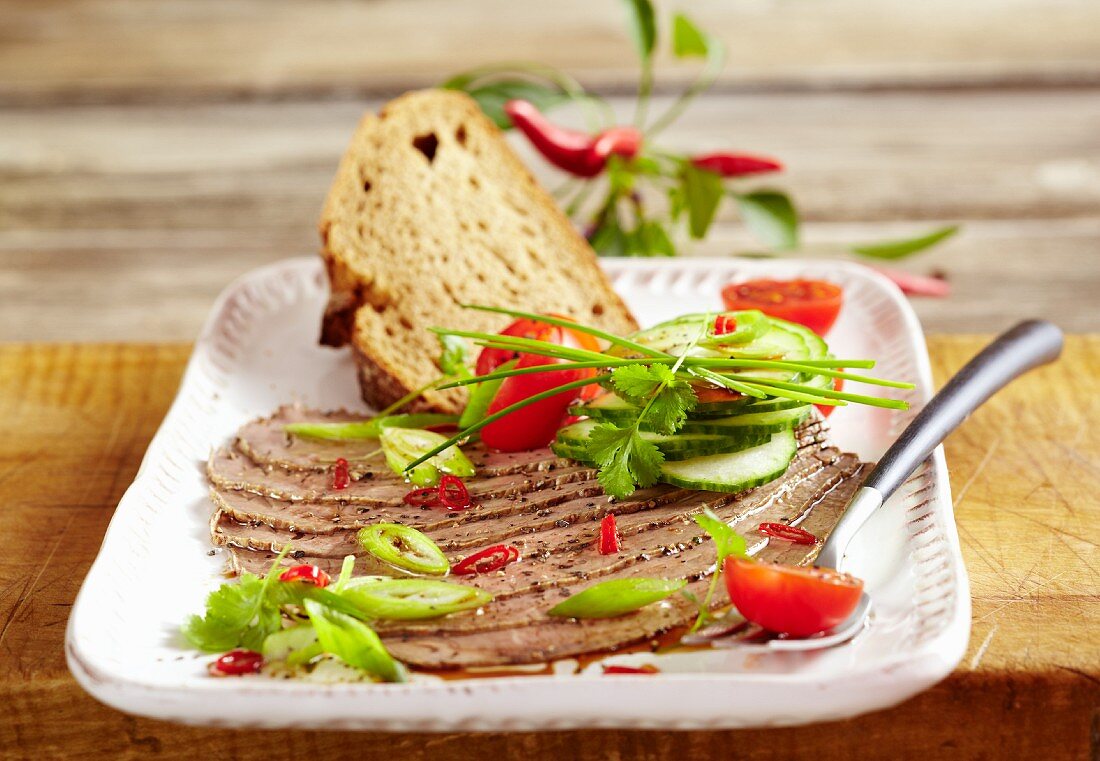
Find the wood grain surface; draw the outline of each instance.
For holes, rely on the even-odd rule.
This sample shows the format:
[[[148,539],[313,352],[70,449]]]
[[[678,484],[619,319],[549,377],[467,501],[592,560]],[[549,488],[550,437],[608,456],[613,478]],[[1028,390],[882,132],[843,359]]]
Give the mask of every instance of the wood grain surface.
[[[1100,336],[1070,337],[1063,361],[1020,380],[969,419],[946,443],[960,534],[975,601],[970,647],[959,669],[940,685],[898,707],[848,721],[798,729],[685,733],[606,731],[430,736],[299,732],[213,731],[124,716],[86,696],[66,671],[61,644],[69,609],[120,497],[134,476],[146,446],[174,395],[190,347],[183,344],[29,344],[0,346],[0,504],[7,519],[0,548],[0,756],[13,759],[160,758],[276,759],[280,758],[443,759],[528,758],[627,759],[718,758],[848,759],[887,756],[893,759],[1089,759],[1100,753],[1100,647],[1100,557],[1096,552],[1100,514],[1100,430],[1092,422],[1100,413],[1100,399],[1083,384],[1100,371]],[[932,336],[929,342],[937,384],[962,365],[988,338]]]
[[[570,68],[590,84],[620,90],[637,74],[621,2],[562,0],[552,2],[409,0],[274,2],[263,0],[178,0],[125,3],[114,0],[2,0],[4,56],[0,56],[0,99],[15,103],[44,101],[267,97],[348,92],[376,93],[432,84],[456,70],[498,60],[532,59]],[[877,88],[901,85],[1099,84],[1100,7],[1092,0],[925,0],[919,4],[902,0],[772,0],[694,0],[687,2],[658,1],[663,22],[674,8],[686,10],[709,32],[728,43],[730,59],[722,85],[806,88],[828,87]],[[691,69],[668,69],[661,81],[683,82]]]
[[[63,106],[7,109],[0,125],[0,340],[192,340],[214,297],[232,278],[262,263],[315,252],[318,211],[357,119],[380,101],[343,100],[266,103]],[[728,145],[782,156],[791,170],[769,182],[790,190],[808,221],[802,255],[836,255],[845,244],[903,237],[949,222],[962,223],[963,233],[933,251],[899,265],[919,272],[944,271],[956,289],[949,299],[915,301],[927,329],[937,332],[998,331],[1022,314],[1051,318],[1072,332],[1100,332],[1100,311],[1094,307],[1100,281],[1100,90],[1023,90],[940,92],[753,94],[708,97],[667,135],[669,145],[702,150]],[[755,248],[727,204],[718,229],[692,253],[727,255]],[[516,144],[550,188],[561,181],[518,140]],[[626,100],[614,101],[625,114]]]

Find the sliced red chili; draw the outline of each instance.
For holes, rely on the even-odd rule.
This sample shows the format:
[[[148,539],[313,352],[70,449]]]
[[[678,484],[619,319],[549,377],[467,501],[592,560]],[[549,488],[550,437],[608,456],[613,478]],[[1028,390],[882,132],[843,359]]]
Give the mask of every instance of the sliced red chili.
[[[714,335],[723,335],[735,332],[737,328],[737,323],[735,318],[727,315],[720,315],[715,318]]]
[[[650,664],[648,664],[638,667],[619,665],[606,665],[602,666],[604,675],[626,674],[639,674],[648,675],[660,673],[658,668]]]
[[[425,487],[412,490],[403,497],[403,501],[407,504],[413,506],[426,506],[430,507],[442,504],[438,488],[434,487]]]
[[[806,545],[811,545],[816,544],[818,540],[815,535],[800,528],[780,523],[761,523],[758,529],[761,533],[797,544]]]
[[[310,565],[298,565],[290,568],[285,571],[279,576],[279,580],[283,582],[302,582],[311,584],[322,588],[328,586],[330,582],[330,577],[326,572],[316,566]]]
[[[453,566],[451,570],[454,575],[470,575],[493,572],[502,568],[518,559],[520,554],[518,549],[514,546],[501,544],[487,548],[468,557]]]
[[[349,462],[343,458],[338,458],[335,463],[333,471],[333,477],[332,488],[335,490],[342,490],[347,488],[350,484]]]
[[[471,498],[465,485],[458,477],[445,473],[441,478],[438,488],[438,498],[449,510],[465,510],[472,506]]]
[[[259,653],[251,650],[238,649],[229,652],[221,656],[208,666],[209,674],[215,676],[239,676],[259,672],[263,665],[263,656]]]
[[[614,554],[620,552],[620,538],[617,529],[615,518],[613,514],[608,514],[601,520],[598,548],[600,554],[605,555]]]

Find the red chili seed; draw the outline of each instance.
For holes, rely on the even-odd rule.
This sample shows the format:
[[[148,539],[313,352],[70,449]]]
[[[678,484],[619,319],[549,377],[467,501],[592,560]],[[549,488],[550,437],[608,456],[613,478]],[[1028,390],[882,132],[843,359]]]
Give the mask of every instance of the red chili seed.
[[[737,323],[735,318],[725,315],[720,315],[715,319],[714,332],[715,335],[724,335],[736,331],[737,327]]]
[[[599,552],[603,555],[608,555],[620,552],[620,539],[618,533],[614,515],[609,513],[601,521],[598,545]]]
[[[229,652],[221,656],[208,666],[208,671],[213,676],[240,676],[259,672],[263,665],[263,656],[259,653],[251,650],[237,649]]]
[[[518,559],[520,554],[515,546],[502,544],[493,546],[467,557],[452,567],[451,572],[456,575],[470,575],[493,572],[502,568]]]
[[[763,534],[802,545],[812,545],[817,543],[817,537],[809,532],[799,528],[780,523],[761,523],[757,529]]]
[[[332,488],[336,490],[342,490],[347,488],[350,484],[350,480],[349,465],[347,460],[343,458],[336,459],[333,471],[333,479]]]
[[[279,576],[279,580],[283,582],[302,582],[312,584],[320,588],[328,586],[330,582],[330,578],[328,574],[316,566],[310,565],[298,565],[290,568],[285,571]]]
[[[619,665],[605,665],[602,667],[604,675],[626,674],[637,674],[650,675],[660,673],[658,668],[649,664],[639,667],[635,667]]]
[[[404,502],[412,506],[437,506],[442,504],[438,488],[428,487],[425,487],[412,490],[402,498]]]
[[[464,510],[472,507],[472,502],[466,486],[458,477],[445,473],[441,478],[438,491],[439,500],[448,508],[452,510]]]

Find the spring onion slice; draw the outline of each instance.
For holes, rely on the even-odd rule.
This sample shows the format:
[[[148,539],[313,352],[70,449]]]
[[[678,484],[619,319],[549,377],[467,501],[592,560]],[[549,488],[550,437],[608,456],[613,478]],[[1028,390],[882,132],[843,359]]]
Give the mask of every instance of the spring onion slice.
[[[358,534],[358,543],[364,550],[383,562],[402,570],[416,574],[433,575],[444,575],[451,569],[447,558],[435,543],[420,531],[402,524],[390,523],[378,523],[362,528]]]
[[[342,596],[354,604],[369,618],[393,620],[413,620],[433,618],[481,607],[493,600],[492,594],[476,588],[439,580],[425,579],[366,579],[353,581],[343,592]]]
[[[452,415],[425,413],[379,416],[369,420],[341,423],[292,423],[284,426],[285,431],[294,435],[320,439],[340,441],[378,438],[384,428],[390,427],[399,428],[418,428],[456,423],[458,418]]]
[[[547,614],[558,617],[583,618],[609,618],[625,614],[666,598],[686,586],[686,579],[670,580],[651,578],[625,578],[611,580],[599,583],[571,596],[551,609]]]
[[[473,464],[452,441],[437,433],[420,429],[384,428],[378,437],[388,464],[395,473],[401,475],[407,472],[411,481],[419,486],[432,486],[439,482],[439,471],[459,477],[472,477],[476,471]],[[424,458],[425,453],[431,454]]]
[[[330,609],[315,600],[305,600],[305,607],[323,651],[336,656],[349,665],[362,669],[384,681],[391,682],[407,682],[407,676],[403,667],[389,655],[377,634],[366,624],[351,617]]]

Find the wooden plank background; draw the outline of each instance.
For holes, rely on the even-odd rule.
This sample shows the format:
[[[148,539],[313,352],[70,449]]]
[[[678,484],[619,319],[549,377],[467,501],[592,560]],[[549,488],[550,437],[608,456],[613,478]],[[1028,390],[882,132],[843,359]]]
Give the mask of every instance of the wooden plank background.
[[[179,0],[121,3],[104,0],[0,1],[0,340],[173,340],[193,338],[212,300],[229,279],[259,264],[316,250],[315,219],[338,158],[359,115],[404,88],[428,85],[465,66],[530,57],[566,66],[626,112],[635,72],[620,3],[409,0],[294,2]],[[1093,0],[933,0],[929,2],[831,0],[693,1],[688,10],[728,45],[731,60],[721,81],[664,139],[686,150],[730,146],[780,155],[791,170],[774,181],[792,192],[807,222],[803,254],[834,255],[842,244],[910,235],[942,223],[961,222],[965,232],[940,248],[904,264],[914,272],[946,272],[956,289],[953,298],[915,302],[927,329],[940,332],[995,331],[1022,314],[1049,317],[1073,332],[1100,329],[1095,297],[1100,285],[1100,6]],[[711,239],[693,253],[727,256],[752,246],[728,207]],[[658,89],[672,93],[693,70],[661,61]],[[558,181],[541,161],[525,152],[549,185]]]

